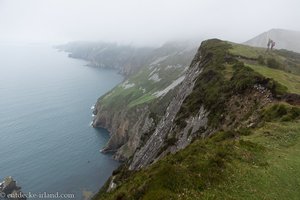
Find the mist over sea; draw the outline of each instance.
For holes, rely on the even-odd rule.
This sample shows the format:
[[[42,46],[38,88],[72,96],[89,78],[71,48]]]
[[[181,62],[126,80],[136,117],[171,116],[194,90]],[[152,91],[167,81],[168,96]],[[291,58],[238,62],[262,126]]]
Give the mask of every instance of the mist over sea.
[[[48,45],[0,45],[0,177],[0,181],[7,176],[12,176],[22,188],[23,193],[30,192],[34,193],[47,192],[74,193],[77,199],[81,199],[82,191],[89,191],[96,192],[119,164],[108,155],[103,155],[99,151],[108,140],[108,132],[103,129],[95,129],[90,126],[92,115],[91,107],[101,95],[107,92],[117,84],[122,81],[122,77],[115,71],[87,67],[85,61],[69,58],[66,52],[60,52]]]

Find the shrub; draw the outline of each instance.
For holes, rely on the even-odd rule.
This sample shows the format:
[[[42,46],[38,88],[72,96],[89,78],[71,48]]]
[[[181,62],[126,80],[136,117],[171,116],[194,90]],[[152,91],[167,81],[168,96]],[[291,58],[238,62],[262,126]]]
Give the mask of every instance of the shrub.
[[[244,63],[240,62],[238,62],[233,66],[234,70],[233,76],[230,85],[230,89],[231,87],[233,91],[238,93],[242,93],[247,89],[254,86],[256,83],[263,82],[265,78],[260,75],[250,68],[244,65]]]
[[[279,95],[283,95],[283,94],[287,93],[288,88],[286,86],[282,85],[281,84],[277,82],[272,79],[269,79],[267,84],[266,87],[271,90],[273,94]]]
[[[276,60],[273,58],[268,58],[267,61],[267,66],[271,68],[278,69],[280,68],[280,63]]]
[[[270,106],[263,111],[262,116],[265,121],[291,121],[300,118],[300,108],[295,106],[292,106],[288,104],[281,103],[279,104],[275,104],[271,106]]]
[[[259,55],[257,59],[258,63],[258,64],[263,65],[265,65],[265,61],[263,57],[264,56]]]
[[[177,140],[177,138],[173,136],[169,138],[166,140],[167,147],[168,146],[172,146],[176,144]]]
[[[221,131],[217,133],[212,135],[212,140],[215,142],[220,142],[225,140],[234,138],[237,134],[237,132],[231,131]]]

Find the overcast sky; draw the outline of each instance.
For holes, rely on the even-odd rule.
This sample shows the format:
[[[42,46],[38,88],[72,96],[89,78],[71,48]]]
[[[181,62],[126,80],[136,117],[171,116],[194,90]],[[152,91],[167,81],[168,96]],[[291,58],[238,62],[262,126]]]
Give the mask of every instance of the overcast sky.
[[[281,28],[295,30],[300,30],[300,0],[294,0],[175,0],[0,0],[0,42],[18,41],[27,42],[46,42],[59,43],[76,40],[103,41],[109,41],[122,43],[145,44],[159,44],[165,41],[178,39],[201,38],[209,38],[216,37],[237,42],[243,42],[260,33],[268,30],[272,28]]]

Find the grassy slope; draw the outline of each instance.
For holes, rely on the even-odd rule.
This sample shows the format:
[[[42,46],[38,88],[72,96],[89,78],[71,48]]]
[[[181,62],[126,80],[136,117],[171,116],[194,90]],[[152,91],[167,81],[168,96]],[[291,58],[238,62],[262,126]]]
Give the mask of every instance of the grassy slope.
[[[275,59],[279,64],[278,69],[271,68],[266,64],[260,64],[256,61],[250,60],[243,60],[247,66],[251,67],[252,69],[266,77],[271,78],[277,81],[288,88],[288,92],[300,94],[300,73],[299,75],[300,67],[300,55],[295,53],[284,50],[270,52],[266,52],[265,48],[258,48],[242,45],[236,44],[232,44],[233,48],[229,51],[233,54],[244,58],[257,59],[260,55],[266,63],[268,59]]]
[[[121,84],[114,88],[111,92],[104,96],[100,100],[102,105],[110,109],[111,110],[115,110],[127,108],[131,108],[141,104],[149,103],[158,98],[154,94],[154,93],[162,90],[169,86],[173,81],[183,75],[184,67],[188,65],[191,59],[190,56],[186,55],[187,53],[178,55],[172,55],[157,64],[150,66],[145,66],[141,68],[138,73],[131,76],[127,79],[127,84],[130,84],[134,86],[128,88],[124,88]],[[153,81],[150,77],[154,74],[158,75],[160,81]],[[180,62],[176,60],[180,58]],[[178,62],[177,65],[173,63]]]
[[[300,126],[299,122],[272,123],[268,123],[263,127],[255,130],[253,135],[247,136],[243,136],[239,143],[245,141],[254,146],[259,147],[264,150],[258,150],[254,148],[249,151],[242,147],[236,144],[233,146],[240,152],[245,151],[241,154],[241,158],[246,157],[250,160],[247,162],[237,159],[231,161],[231,165],[235,168],[230,170],[230,175],[217,186],[203,192],[201,196],[205,199],[213,198],[214,199],[276,199],[298,199],[300,195],[300,160],[299,156],[300,150],[300,142],[299,138],[300,134]]]
[[[298,120],[287,122],[267,122],[261,127],[250,131],[232,132],[220,132],[210,138],[196,141],[185,149],[173,155],[170,155],[146,169],[139,171],[133,175],[114,192],[103,195],[101,199],[148,199],[240,199],[298,199],[300,195],[300,124]]]
[[[300,108],[282,103],[278,105],[271,105],[261,112],[262,118],[260,126],[253,129],[245,129],[233,131],[219,132],[212,137],[195,141],[185,149],[174,154],[169,155],[152,165],[135,173],[125,171],[119,180],[117,189],[110,193],[100,193],[94,199],[192,199],[299,199],[300,193],[300,116]],[[264,76],[272,78],[287,87],[290,92],[299,93],[298,82],[298,76],[281,70],[275,70],[263,65],[259,66],[255,60],[246,60],[246,64],[256,71]],[[256,58],[265,50],[256,48],[234,45],[230,52],[236,55],[242,54],[243,58]],[[230,65],[225,65],[224,75],[225,81],[231,80],[235,69]],[[270,56],[283,62],[286,58],[274,53]]]
[[[272,69],[265,66],[260,65],[246,64],[254,70],[266,77],[271,78],[279,82],[283,85],[287,87],[289,92],[294,93],[300,94],[300,76],[290,73],[282,71],[283,70]]]
[[[121,105],[121,107],[127,106],[129,108],[142,104],[149,102],[157,98],[153,93],[162,90],[172,83],[172,81],[177,79],[183,71],[183,67],[175,69],[167,69],[160,67],[162,69],[158,73],[161,80],[157,82],[153,81],[154,80],[149,80],[150,75],[153,70],[146,67],[139,71],[136,75],[130,77],[127,84],[134,84],[134,86],[128,88],[124,88],[121,83],[108,94],[101,99],[102,105],[110,107],[115,109],[119,109]]]

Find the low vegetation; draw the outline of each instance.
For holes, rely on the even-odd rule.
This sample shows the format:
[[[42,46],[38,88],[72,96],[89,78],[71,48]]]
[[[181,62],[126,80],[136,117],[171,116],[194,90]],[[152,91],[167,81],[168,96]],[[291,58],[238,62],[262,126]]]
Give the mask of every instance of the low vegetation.
[[[267,67],[262,65],[252,64],[247,64],[248,66],[257,72],[268,78],[272,78],[286,87],[288,92],[293,93],[300,94],[300,76],[298,75],[287,72],[280,70],[275,69],[271,69]]]
[[[101,105],[111,111],[117,111],[121,109],[130,109],[140,105],[151,104],[157,97],[154,92],[163,90],[171,84],[171,83],[182,75],[185,68],[189,63],[189,57],[186,53],[179,56],[174,55],[170,56],[165,60],[155,65],[150,64],[141,68],[137,73],[128,77],[126,81],[116,87],[111,91],[100,99]],[[179,63],[178,59],[181,59]]]
[[[216,127],[221,123],[222,117],[225,113],[225,103],[232,95],[245,92],[247,89],[252,88],[257,84],[262,85],[270,90],[274,96],[285,94],[287,92],[287,88],[275,80],[267,78],[261,74],[244,65],[245,64],[234,57],[233,59],[230,51],[233,47],[232,45],[226,42],[214,41],[216,42],[211,42],[202,44],[202,48],[206,49],[203,56],[204,64],[202,64],[203,71],[195,82],[194,90],[185,100],[176,118],[176,122],[181,129],[186,125],[185,121],[187,117],[193,115],[199,111],[201,105],[204,105],[206,109],[210,111],[209,118],[209,125]],[[251,55],[256,56],[257,51],[253,51]],[[250,51],[251,47],[247,47],[247,51]],[[246,57],[245,52],[242,56]],[[240,46],[237,50],[241,50]]]
[[[244,45],[239,44],[231,43],[232,47],[229,51],[230,53],[238,59],[242,61],[246,64],[258,65],[264,67],[268,67],[273,69],[277,69],[286,72],[291,73],[296,75],[300,75],[300,54],[291,51],[285,50],[280,50],[266,51],[266,49],[262,48],[252,47]]]
[[[300,194],[300,160],[298,155],[300,150],[300,125],[299,121],[291,121],[287,122],[265,122],[264,126],[251,130],[219,132],[212,137],[201,140],[197,140],[185,149],[172,155],[168,156],[146,169],[141,170],[124,179],[121,185],[115,191],[108,193],[103,193],[99,199],[179,199],[255,199],[297,199]]]
[[[299,199],[300,193],[300,105],[291,105],[276,98],[290,92],[300,94],[298,86],[300,80],[296,68],[299,55],[290,52],[280,51],[275,51],[266,55],[265,49],[251,47],[215,40],[203,43],[202,62],[203,71],[196,80],[194,90],[185,100],[174,122],[181,128],[186,126],[186,119],[196,113],[202,104],[209,112],[209,126],[218,130],[212,135],[205,138],[197,138],[186,148],[173,154],[168,155],[148,167],[135,172],[127,170],[126,164],[122,165],[119,169],[114,172],[114,182],[117,183],[117,188],[110,192],[106,192],[109,182],[93,199],[118,200],[136,200],[169,199],[174,200],[217,199]],[[275,100],[261,109],[255,110],[259,122],[254,126],[234,127],[225,130],[220,127],[223,121],[223,116],[228,114],[225,105],[233,95],[244,94],[256,85],[260,85],[269,90],[273,95]],[[165,144],[173,145],[177,139],[170,137]],[[235,102],[235,106],[243,106],[243,102]],[[292,67],[287,64],[289,61],[295,63]]]
[[[290,105],[286,103],[275,103],[277,104],[272,104],[265,108],[262,113],[262,118],[266,121],[275,121],[273,120],[280,121],[289,121],[293,120],[298,119],[300,118],[300,109],[299,107]]]

